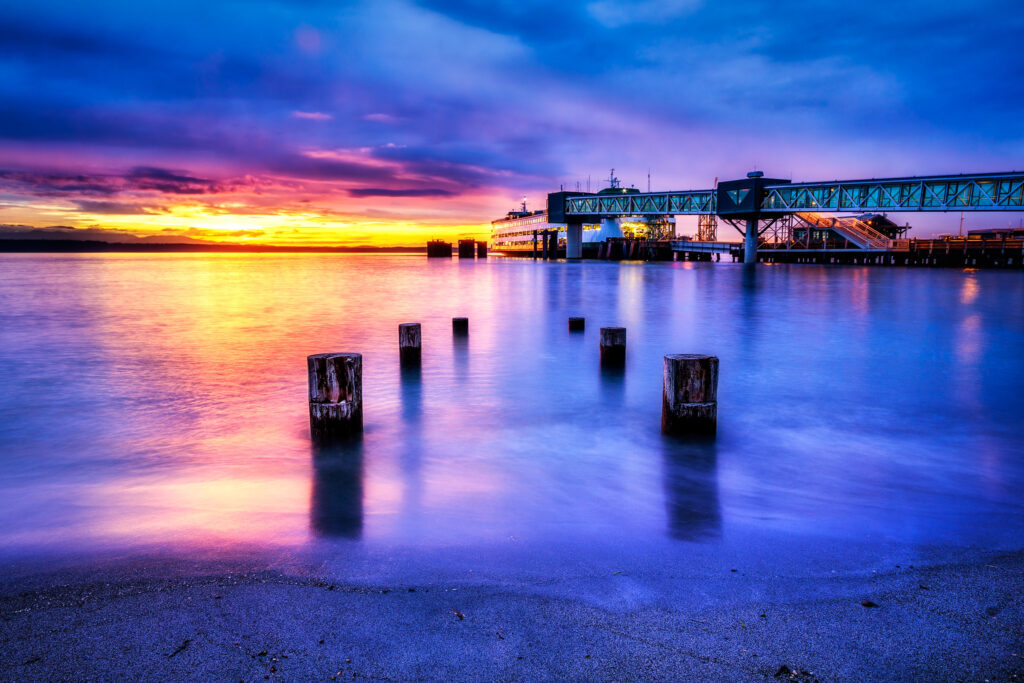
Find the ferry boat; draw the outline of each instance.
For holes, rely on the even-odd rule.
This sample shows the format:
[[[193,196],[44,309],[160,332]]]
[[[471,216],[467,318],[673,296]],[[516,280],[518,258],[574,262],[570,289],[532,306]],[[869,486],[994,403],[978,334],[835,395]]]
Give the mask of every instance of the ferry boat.
[[[545,231],[557,230],[559,250],[564,253],[566,242],[566,223],[549,223],[547,210],[529,211],[524,197],[520,207],[510,212],[503,218],[492,221],[491,236],[489,250],[506,255],[532,255],[535,249],[543,249],[542,237]],[[634,217],[606,218],[597,223],[584,223],[582,244],[584,256],[596,255],[598,246],[609,238],[636,237],[656,239],[674,234],[674,217]],[[614,168],[608,180],[609,186],[599,191],[598,195],[639,193],[639,189],[622,187],[619,179],[614,177]]]

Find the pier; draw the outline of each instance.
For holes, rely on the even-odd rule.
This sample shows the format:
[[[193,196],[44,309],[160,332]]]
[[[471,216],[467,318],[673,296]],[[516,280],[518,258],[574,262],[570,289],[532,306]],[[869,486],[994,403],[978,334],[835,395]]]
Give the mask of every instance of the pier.
[[[847,242],[828,240],[801,242],[788,239],[776,241],[760,240],[756,251],[758,263],[839,265],[914,266],[931,267],[1024,268],[1024,237],[986,238],[980,235],[969,235],[965,237],[890,240],[883,248],[861,248]],[[745,244],[732,242],[703,242],[695,240],[652,241],[623,238],[609,241],[600,247],[597,258],[610,260],[721,262],[724,255],[728,262],[742,262],[745,257]]]
[[[548,222],[566,224],[565,257],[582,257],[582,226],[625,217],[699,216],[699,231],[695,240],[649,240],[609,239],[599,246],[598,259],[680,260],[720,260],[722,253],[745,263],[847,263],[887,265],[1022,267],[1024,239],[1004,234],[997,239],[974,238],[917,240],[905,238],[907,226],[899,226],[887,218],[887,214],[905,212],[961,212],[1024,211],[1024,172],[795,183],[788,179],[768,178],[758,170],[741,179],[720,182],[712,189],[644,193],[634,190],[596,193],[560,192],[548,194]],[[557,230],[535,231],[542,236],[540,251],[535,247],[532,255],[552,258],[557,251]],[[731,225],[744,238],[741,244],[717,241],[717,221]],[[555,235],[555,249],[550,248],[551,232]],[[835,213],[854,214],[840,217],[825,215]]]

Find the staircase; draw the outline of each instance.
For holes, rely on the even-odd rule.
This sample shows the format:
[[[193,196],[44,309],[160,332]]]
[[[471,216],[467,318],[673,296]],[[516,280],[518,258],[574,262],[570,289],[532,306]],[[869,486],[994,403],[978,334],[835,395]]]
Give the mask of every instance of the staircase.
[[[887,249],[889,245],[888,237],[873,228],[867,223],[855,217],[829,217],[814,213],[796,213],[797,218],[813,227],[820,229],[831,229],[862,249]]]

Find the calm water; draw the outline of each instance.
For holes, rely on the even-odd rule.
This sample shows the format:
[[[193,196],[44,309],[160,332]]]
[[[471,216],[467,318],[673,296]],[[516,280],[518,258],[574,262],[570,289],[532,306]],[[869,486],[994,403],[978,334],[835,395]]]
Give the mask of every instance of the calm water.
[[[1024,541],[1024,449],[1020,434],[1024,362],[1024,278],[1020,273],[776,266],[750,273],[730,264],[551,264],[495,258],[473,263],[400,256],[217,255],[0,256],[0,551],[4,556],[240,544],[284,548],[471,548],[505,541],[590,548],[720,543],[732,535],[771,533],[957,547],[1011,547]],[[366,437],[358,449],[314,457],[308,438],[305,356],[326,350],[363,352]],[[716,353],[721,359],[719,438],[711,445],[668,442],[659,433],[662,355],[682,352]],[[625,373],[601,373],[598,364],[598,328],[604,324],[628,327],[628,361]],[[410,320],[423,323],[424,364],[420,374],[399,372],[396,325]],[[469,341],[452,340],[452,316],[470,317]],[[567,333],[569,315],[586,315],[586,334]]]

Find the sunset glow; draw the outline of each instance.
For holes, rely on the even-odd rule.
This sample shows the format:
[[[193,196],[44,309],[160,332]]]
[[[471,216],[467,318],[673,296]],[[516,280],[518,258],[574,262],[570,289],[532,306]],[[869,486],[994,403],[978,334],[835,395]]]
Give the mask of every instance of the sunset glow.
[[[396,0],[311,6],[269,2],[248,6],[186,2],[153,6],[107,0],[103,2],[14,4],[0,9],[0,69],[0,237],[63,226],[62,235],[129,241],[211,241],[308,245],[421,244],[428,238],[486,237],[491,222],[526,198],[537,209],[550,190],[594,187],[612,166],[625,183],[661,189],[701,188],[759,167],[783,177],[808,180],[1015,169],[1024,149],[1017,122],[1024,102],[1012,87],[1020,63],[1001,51],[1020,34],[1020,13],[997,1],[987,8],[916,2],[917,10],[856,15],[826,2],[807,10],[763,12],[757,2],[720,4],[647,0],[627,7],[609,3],[498,3],[483,12],[470,3]],[[963,50],[949,51],[948,38],[933,25],[955,26]],[[983,227],[993,220],[970,216],[967,227]],[[842,41],[819,28],[842,25]]]

